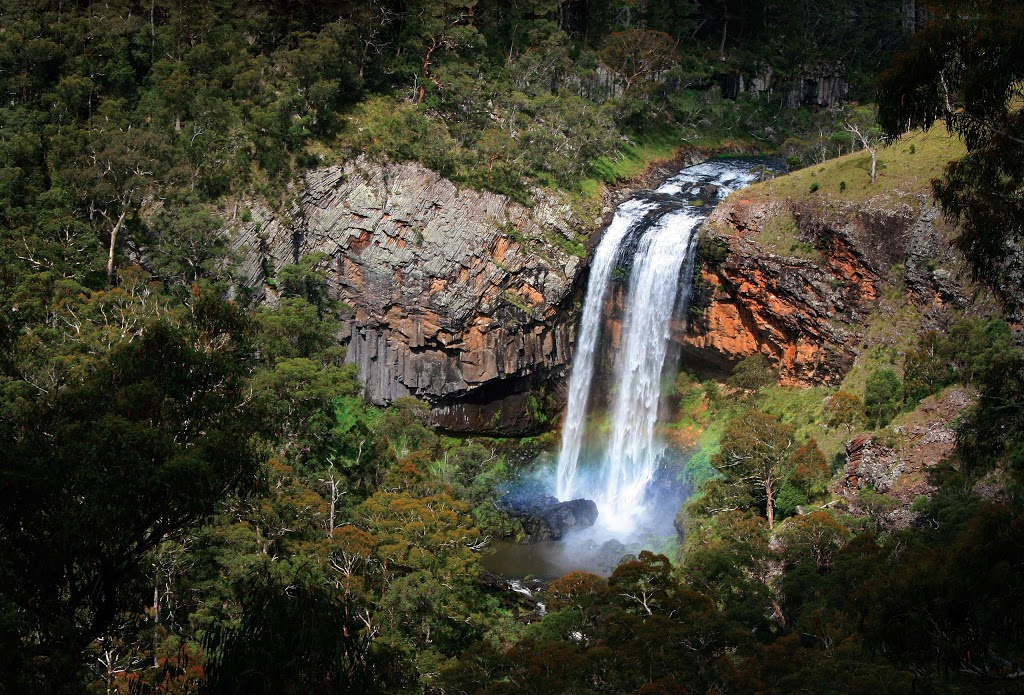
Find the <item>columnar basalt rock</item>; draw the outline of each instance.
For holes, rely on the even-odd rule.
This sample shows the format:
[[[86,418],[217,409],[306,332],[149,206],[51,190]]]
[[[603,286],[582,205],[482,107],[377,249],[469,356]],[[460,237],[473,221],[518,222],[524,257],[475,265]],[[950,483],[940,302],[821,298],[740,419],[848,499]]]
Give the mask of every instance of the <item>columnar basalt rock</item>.
[[[306,254],[326,253],[330,296],[353,308],[342,335],[370,403],[385,404],[409,395],[429,402],[433,424],[456,431],[520,434],[536,429],[544,417],[538,387],[561,376],[569,359],[575,315],[571,310],[572,294],[584,263],[566,249],[575,249],[582,224],[573,220],[572,208],[552,196],[540,196],[532,210],[495,194],[466,190],[418,164],[375,164],[363,159],[344,165],[315,170],[306,175],[299,200],[287,225],[257,209],[239,234],[250,259],[243,264],[255,285],[261,266],[277,268]],[[259,248],[263,261],[252,260]]]

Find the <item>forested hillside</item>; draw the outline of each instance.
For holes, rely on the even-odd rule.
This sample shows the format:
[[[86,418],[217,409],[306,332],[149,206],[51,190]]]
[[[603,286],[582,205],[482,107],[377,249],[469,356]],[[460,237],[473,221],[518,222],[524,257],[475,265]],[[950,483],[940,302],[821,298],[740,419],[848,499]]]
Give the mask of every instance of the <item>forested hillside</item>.
[[[802,0],[479,0],[231,2],[0,0],[0,693],[1020,692],[1024,619],[1020,477],[1024,436],[1024,357],[1019,344],[1022,12],[994,3]],[[963,151],[880,142],[943,118],[967,146],[934,189],[958,257],[938,253],[913,261],[960,294],[913,298],[909,272],[877,273],[877,296],[860,296],[866,329],[832,385],[778,386],[780,362],[726,353],[726,369],[679,375],[666,434],[690,458],[678,481],[696,488],[661,551],[628,554],[607,578],[576,571],[545,587],[545,614],[484,571],[481,557],[496,539],[522,540],[528,532],[497,500],[556,447],[557,429],[517,440],[454,435],[427,427],[425,404],[409,398],[371,407],[338,335],[352,311],[328,291],[327,258],[313,254],[265,271],[266,287],[249,287],[237,271],[233,230],[251,216],[243,201],[257,200],[286,224],[303,172],[356,161],[419,162],[459,186],[500,194],[529,209],[550,190],[592,212],[607,187],[626,186],[653,161],[695,153],[772,153],[809,170],[764,184],[750,194],[854,219],[861,203],[932,205],[928,181]],[[803,268],[828,256],[827,239],[783,215],[757,228],[759,251]],[[864,450],[890,463],[915,457],[916,426],[944,433],[941,461],[865,474]],[[727,235],[700,248],[707,280],[729,259]],[[532,421],[555,428],[551,403],[528,401]],[[944,282],[962,266],[978,284]],[[836,279],[829,290],[848,301],[848,288]]]

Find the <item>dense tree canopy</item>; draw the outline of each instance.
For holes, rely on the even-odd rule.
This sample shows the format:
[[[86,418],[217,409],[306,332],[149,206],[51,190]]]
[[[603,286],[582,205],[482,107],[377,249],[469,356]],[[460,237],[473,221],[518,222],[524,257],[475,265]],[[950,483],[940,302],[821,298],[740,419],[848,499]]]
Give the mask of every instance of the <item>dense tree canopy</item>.
[[[880,83],[881,122],[891,137],[897,137],[910,127],[928,127],[939,118],[967,143],[968,155],[948,167],[944,178],[935,183],[935,193],[946,214],[962,224],[957,245],[970,263],[975,278],[991,287],[1011,308],[1018,308],[1024,287],[1024,259],[1019,248],[1024,234],[1024,211],[1021,190],[1024,180],[1024,117],[1021,110],[1021,87],[1024,68],[1024,11],[1019,5],[992,1],[967,2],[944,0],[929,4],[936,17],[916,36],[911,50],[901,54]]]
[[[282,211],[291,206],[295,176],[307,168],[362,157],[420,161],[464,185],[489,188],[531,204],[536,187],[560,187],[572,201],[625,174],[621,156],[652,141],[785,149],[797,163],[826,156],[837,114],[785,107],[818,72],[849,77],[854,93],[869,94],[873,73],[904,40],[900,2],[677,0],[479,0],[228,2],[0,0],[0,649],[0,693],[62,692],[890,692],[1013,688],[1021,663],[1020,500],[1011,484],[987,501],[974,493],[1002,471],[1024,471],[1021,353],[1003,322],[964,319],[944,336],[926,335],[860,389],[831,393],[822,421],[798,422],[787,402],[773,405],[776,375],[759,356],[739,364],[728,388],[688,381],[685,398],[720,419],[702,435],[703,477],[678,519],[685,536],[675,563],[668,548],[625,555],[607,577],[574,571],[546,587],[546,616],[509,597],[482,568],[482,553],[493,537],[517,538],[523,527],[494,503],[500,489],[548,440],[502,441],[444,436],[423,424],[424,404],[406,398],[385,409],[367,406],[337,338],[348,310],[327,296],[322,255],[294,259],[267,279],[277,305],[253,306],[235,273],[225,221],[252,199]],[[947,4],[885,83],[882,117],[891,130],[945,116],[972,151],[936,189],[948,212],[965,223],[961,245],[980,276],[996,278],[1008,296],[1019,276],[1020,10],[979,2]],[[829,469],[815,438],[883,422],[954,382],[978,388],[979,403],[960,429],[957,465],[938,468],[913,508],[918,525],[895,529],[878,522],[892,499],[872,489],[858,492],[859,515],[826,506]],[[740,76],[769,80],[767,92],[725,99],[718,84]]]
[[[83,348],[99,352],[98,358],[84,355],[61,382],[39,383],[40,374],[20,372],[25,379],[5,378],[2,481],[5,497],[0,533],[4,562],[0,580],[7,607],[25,644],[5,644],[4,652],[25,660],[14,665],[19,688],[40,691],[73,677],[83,649],[127,617],[123,612],[139,595],[148,553],[210,512],[227,495],[252,489],[258,460],[252,442],[260,427],[258,417],[247,415],[245,384],[251,358],[248,322],[238,310],[205,293],[183,309],[157,318],[136,317],[128,335],[112,336],[115,344],[108,352],[101,342],[112,338],[102,325]]]

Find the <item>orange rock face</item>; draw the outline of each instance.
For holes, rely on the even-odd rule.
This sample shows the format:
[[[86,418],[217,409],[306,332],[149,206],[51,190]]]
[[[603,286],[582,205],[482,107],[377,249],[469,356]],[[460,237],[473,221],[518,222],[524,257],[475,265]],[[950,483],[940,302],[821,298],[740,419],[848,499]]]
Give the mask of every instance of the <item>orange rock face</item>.
[[[889,210],[865,206],[825,210],[784,202],[760,203],[742,199],[723,203],[708,220],[702,233],[714,235],[729,248],[725,260],[715,267],[702,267],[693,300],[695,320],[679,339],[687,353],[722,365],[759,352],[773,359],[784,385],[834,384],[841,380],[855,357],[854,347],[862,339],[861,324],[878,300],[881,286],[890,281],[893,268],[901,269],[907,300],[923,306],[958,300],[956,287],[939,272],[932,271],[933,259],[944,252],[936,227],[937,211],[927,204],[919,214],[907,206]],[[793,216],[801,243],[813,246],[819,260],[791,257],[773,245],[765,232],[773,218],[785,214]]]

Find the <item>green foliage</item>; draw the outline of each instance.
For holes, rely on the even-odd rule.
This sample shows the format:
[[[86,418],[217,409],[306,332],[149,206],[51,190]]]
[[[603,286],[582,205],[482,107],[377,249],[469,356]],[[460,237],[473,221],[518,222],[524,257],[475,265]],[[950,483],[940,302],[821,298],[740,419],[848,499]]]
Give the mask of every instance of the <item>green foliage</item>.
[[[986,658],[977,668],[991,675],[1002,673],[1006,663],[1015,663],[1020,659],[1019,646],[1011,635],[1021,623],[1021,614],[1004,603],[1007,597],[1019,594],[1023,577],[1012,559],[1014,545],[1020,538],[1020,516],[1005,507],[974,499],[941,502],[933,512],[944,518],[945,524],[921,536],[895,564],[877,563],[874,576],[866,587],[870,599],[862,613],[865,623],[865,637],[890,649],[897,664],[932,664],[933,668],[956,670],[973,662],[976,653],[1000,654],[1000,658],[990,661]],[[942,628],[930,632],[922,628],[926,623]]]
[[[697,263],[710,270],[714,270],[724,262],[728,255],[728,246],[720,238],[705,234],[701,234],[698,240],[697,249]]]
[[[1022,47],[1019,38],[1024,19],[1018,11],[1007,13],[1003,4],[991,0],[969,3],[950,1],[937,4],[934,21],[916,35],[912,46],[882,78],[881,120],[889,138],[898,138],[907,127],[928,127],[941,117],[950,131],[963,139],[969,152],[958,161],[949,165],[943,178],[934,184],[934,192],[945,214],[961,224],[955,244],[964,253],[975,280],[987,285],[1011,307],[1019,306],[1021,261],[1015,249],[1019,246],[1024,215],[1018,187],[1024,178],[1022,167],[1024,114],[1021,110],[1020,93]]]
[[[976,376],[974,382],[980,390],[978,403],[966,416],[958,431],[957,453],[965,471],[975,474],[983,474],[1000,463],[1006,463],[1014,479],[1019,482],[1024,476],[1024,400],[1024,378],[1021,370],[1024,365],[1024,351],[1016,349],[998,351],[987,367]]]
[[[422,420],[426,413],[425,404],[413,398],[402,398],[395,401],[382,415],[377,427],[378,431],[388,439],[397,458],[401,459],[416,451],[435,451],[439,441],[435,433],[424,426]]]
[[[919,336],[917,345],[905,353],[904,360],[905,386],[908,403],[912,404],[954,382],[969,384],[975,383],[979,376],[989,373],[995,364],[1012,357],[1017,350],[1013,336],[1004,321],[971,317],[960,319],[953,324],[945,335],[934,332],[927,332]]]
[[[951,381],[952,374],[947,355],[943,355],[944,349],[943,340],[939,333],[930,331],[919,336],[917,347],[907,351],[904,357],[904,388],[908,404],[915,404],[927,396],[937,392]]]
[[[734,367],[730,376],[727,381],[729,385],[746,390],[755,391],[776,382],[777,376],[768,357],[761,353],[756,353],[739,361]]]
[[[260,330],[258,338],[258,345],[261,357],[268,366],[273,365],[278,359],[293,358],[317,359],[327,363],[340,362],[340,350],[336,345],[335,335],[341,324],[331,316],[322,312],[318,307],[299,297],[284,297],[277,308],[261,307],[256,314]]]
[[[724,475],[727,482],[751,490],[754,498],[763,503],[769,526],[774,527],[776,495],[792,471],[795,446],[793,427],[784,423],[776,417],[766,413],[751,410],[730,421],[722,435],[720,453],[712,460],[715,467]]]
[[[904,399],[904,393],[903,384],[898,375],[891,369],[880,368],[872,372],[867,379],[864,400],[865,413],[871,425],[876,428],[886,426],[899,411]]]
[[[828,397],[823,408],[825,416],[825,425],[835,428],[841,427],[849,432],[858,426],[863,420],[865,412],[865,408],[860,398],[849,392],[840,390]]]
[[[217,624],[204,636],[203,647],[209,656],[206,662],[206,676],[198,692],[212,694],[244,691],[250,693],[278,693],[297,687],[308,693],[390,692],[411,684],[409,666],[398,652],[386,646],[373,643],[357,618],[350,598],[337,596],[312,568],[303,568],[279,586],[277,577],[261,572],[248,579],[244,590],[243,611],[237,625]]]
[[[834,564],[835,556],[848,539],[850,533],[828,513],[819,511],[789,520],[780,535],[785,547],[786,560],[795,565],[813,562],[814,569],[819,572],[827,571]]]
[[[796,511],[798,506],[806,505],[809,501],[805,492],[792,482],[788,480],[780,487],[776,500],[776,507],[781,517],[787,517],[793,515]]]
[[[326,253],[316,253],[303,256],[297,264],[289,264],[284,266],[278,271],[275,285],[283,297],[298,297],[315,306],[322,312],[328,305],[326,272],[321,267],[331,259]]]
[[[333,441],[334,411],[334,399],[341,396],[354,396],[361,391],[352,364],[341,367],[323,364],[304,357],[278,358],[273,368],[259,372],[253,382],[254,394],[273,421],[277,436],[284,444],[283,453],[297,461],[304,462],[311,458],[323,461]]]
[[[94,640],[137,618],[132,606],[145,582],[147,554],[169,536],[180,533],[211,513],[225,495],[253,490],[257,463],[254,436],[263,430],[263,417],[247,398],[246,377],[251,368],[250,323],[241,311],[207,293],[200,293],[189,306],[156,319],[140,319],[132,339],[114,345],[80,367],[74,378],[47,392],[17,389],[18,376],[4,375],[3,388],[20,394],[18,401],[4,401],[2,483],[7,501],[0,522],[4,561],[0,576],[0,589],[20,624],[15,643],[6,646],[17,655],[41,654],[46,658],[27,658],[16,666],[9,682],[27,685],[38,678],[51,683],[79,682],[82,651]]]
[[[154,271],[168,283],[187,286],[200,280],[215,280],[225,276],[229,270],[226,266],[230,255],[227,248],[227,241],[222,232],[222,221],[209,211],[200,206],[186,204],[166,208],[157,213],[148,223],[149,243]]]

